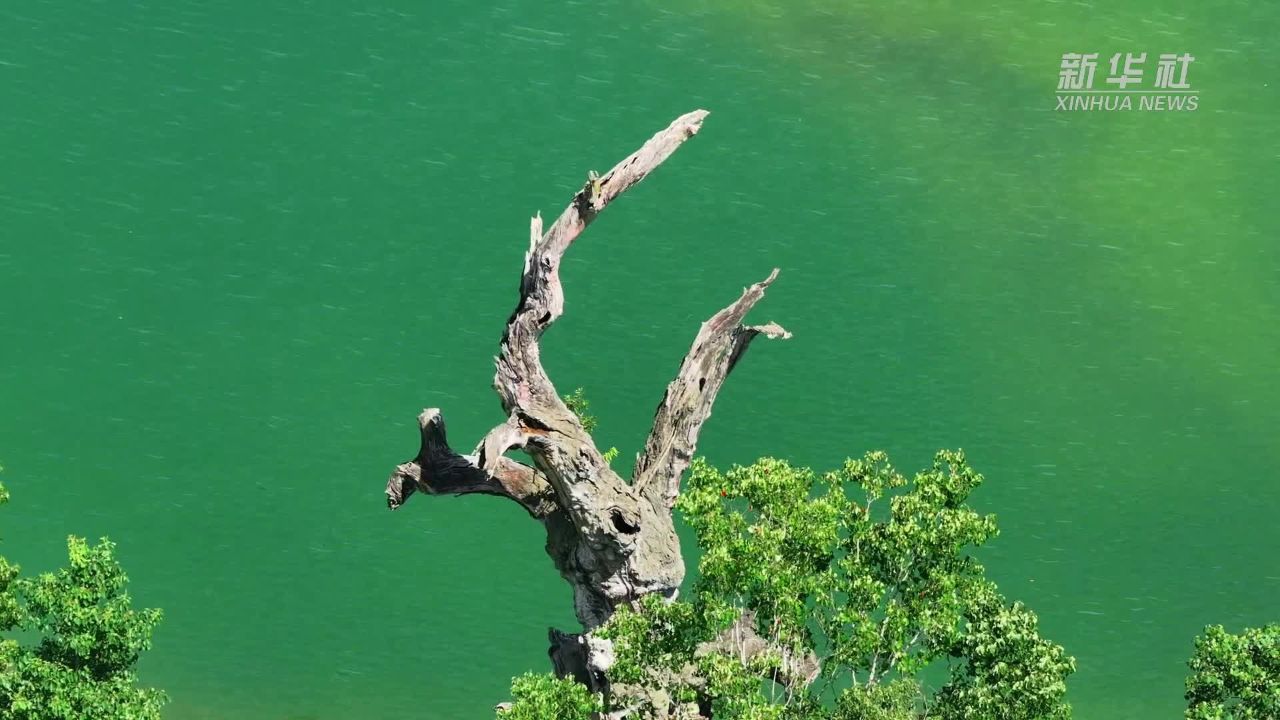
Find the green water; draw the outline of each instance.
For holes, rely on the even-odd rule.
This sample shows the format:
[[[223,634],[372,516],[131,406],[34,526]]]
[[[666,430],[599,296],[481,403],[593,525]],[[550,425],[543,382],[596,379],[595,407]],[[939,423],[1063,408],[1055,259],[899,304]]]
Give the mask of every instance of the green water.
[[[390,515],[380,494],[389,469],[416,451],[416,412],[442,406],[456,444],[467,448],[502,417],[489,385],[500,326],[512,306],[531,213],[556,214],[591,169],[603,170],[683,111],[712,109],[703,133],[595,224],[566,260],[567,314],[545,339],[544,359],[562,390],[584,385],[601,420],[600,441],[632,454],[698,323],[776,265],[783,274],[754,317],[782,322],[795,339],[756,346],[724,389],[700,449],[718,464],[771,454],[820,467],[879,446],[906,468],[925,465],[936,447],[963,447],[989,480],[973,500],[999,516],[1003,535],[982,557],[1004,590],[1039,611],[1044,630],[1079,659],[1070,694],[1080,719],[1174,718],[1192,637],[1209,621],[1237,627],[1280,619],[1280,407],[1280,228],[1274,202],[1280,181],[1280,7],[1269,3],[866,2],[486,3],[44,2],[0,7],[0,456],[15,502],[3,511],[3,552],[33,572],[60,565],[68,532],[117,540],[138,601],[167,613],[141,674],[170,693],[169,719],[487,718],[514,673],[545,668],[545,627],[571,625],[570,596],[543,553],[541,531],[512,504],[485,498],[419,499]],[[1058,60],[1068,52],[1192,52],[1196,113],[1054,113]]]

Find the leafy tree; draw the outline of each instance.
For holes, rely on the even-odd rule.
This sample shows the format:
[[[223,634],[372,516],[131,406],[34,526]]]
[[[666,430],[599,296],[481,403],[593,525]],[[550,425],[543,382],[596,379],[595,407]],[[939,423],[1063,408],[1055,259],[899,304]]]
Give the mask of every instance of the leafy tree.
[[[558,678],[549,673],[540,674],[528,673],[513,680],[512,689],[513,703],[498,706],[499,716],[505,720],[540,720],[551,718],[571,720],[578,719],[585,720],[601,709],[600,699],[590,693],[586,687],[570,678]]]
[[[150,647],[151,632],[160,619],[160,610],[133,610],[125,589],[127,578],[114,557],[114,545],[105,538],[92,547],[81,538],[68,538],[69,567],[31,579],[19,578],[19,569],[0,557],[0,632],[29,631],[39,640],[26,646],[7,636],[0,640],[0,720],[158,720],[165,697],[160,691],[135,687],[134,667],[141,653]],[[0,505],[8,500],[8,494],[0,485]]]
[[[1202,636],[1196,639],[1194,655],[1188,663],[1191,673],[1186,682],[1186,698],[1189,704],[1186,713],[1187,720],[1258,720],[1280,718],[1280,624],[1270,624],[1262,628],[1249,628],[1238,634],[1229,634],[1220,624],[1206,627]]]
[[[618,611],[598,635],[612,642],[615,660],[609,669],[609,710],[629,710],[632,717],[709,717],[748,720],[904,720],[924,717],[961,720],[1068,718],[1064,678],[1074,670],[1074,660],[1038,634],[1036,616],[1020,604],[1006,602],[967,551],[996,535],[995,518],[978,514],[966,504],[969,493],[983,481],[959,452],[938,452],[932,467],[907,480],[877,451],[822,476],[769,457],[722,473],[701,460],[695,461],[677,505],[696,534],[703,553],[691,600],[672,602],[653,595]],[[936,661],[951,664],[949,678],[937,692],[927,693],[916,674]]]

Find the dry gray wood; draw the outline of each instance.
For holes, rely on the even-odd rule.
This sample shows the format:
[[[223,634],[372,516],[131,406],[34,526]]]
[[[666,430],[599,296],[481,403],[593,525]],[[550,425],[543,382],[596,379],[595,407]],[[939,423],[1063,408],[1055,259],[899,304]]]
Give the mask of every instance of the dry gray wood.
[[[680,478],[692,459],[700,429],[709,416],[713,402],[722,384],[751,341],[760,334],[773,338],[789,338],[790,334],[774,323],[758,326],[742,326],[741,322],[749,310],[763,297],[765,289],[777,278],[776,268],[766,279],[745,290],[739,300],[722,310],[703,324],[675,379],[671,382],[658,408],[652,429],[635,469],[633,484],[656,508],[670,510],[678,494]]]
[[[416,458],[395,468],[386,489],[388,507],[398,509],[413,493],[442,494],[483,493],[511,498],[547,527],[547,553],[573,589],[575,611],[585,633],[550,632],[552,659],[561,675],[574,675],[597,690],[605,683],[600,673],[609,651],[589,633],[608,620],[616,608],[654,592],[673,599],[686,573],[671,513],[681,478],[695,451],[699,432],[726,377],[755,337],[786,338],[790,335],[778,325],[744,326],[742,320],[777,276],[777,269],[709,319],[702,326],[657,409],[654,424],[629,484],[609,466],[575,414],[566,406],[541,364],[539,339],[564,310],[564,294],[558,271],[565,251],[606,206],[643,179],[699,130],[708,112],[699,110],[681,116],[602,176],[593,173],[551,227],[544,232],[540,215],[531,220],[530,243],[521,277],[519,301],[502,334],[494,385],[508,419],[489,432],[470,455],[457,454],[447,443],[441,411],[427,408],[419,418],[423,444]],[[503,454],[517,448],[529,456],[531,465],[515,462]]]
[[[488,470],[481,467],[475,455],[459,455],[450,448],[447,442],[443,417],[438,409],[427,409],[420,414],[421,448],[417,457],[412,461],[399,465],[391,475],[386,491],[388,508],[397,510],[416,490],[432,494],[457,494],[480,493],[507,497],[521,504],[534,518],[543,519],[557,510],[553,491],[543,476],[530,467],[504,457]]]

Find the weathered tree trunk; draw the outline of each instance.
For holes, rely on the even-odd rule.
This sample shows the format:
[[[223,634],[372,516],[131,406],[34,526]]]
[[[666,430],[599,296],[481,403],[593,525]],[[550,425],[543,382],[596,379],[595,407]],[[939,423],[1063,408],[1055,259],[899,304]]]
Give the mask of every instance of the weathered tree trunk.
[[[539,337],[563,313],[564,297],[558,273],[562,257],[571,244],[607,205],[650,173],[699,130],[707,112],[700,109],[680,117],[604,175],[593,174],[553,225],[544,234],[540,215],[532,219],[530,244],[521,278],[519,301],[503,332],[494,385],[508,418],[485,436],[470,455],[459,454],[449,447],[440,410],[427,408],[419,417],[423,445],[416,458],[395,468],[386,489],[389,508],[398,509],[415,491],[430,494],[482,493],[510,497],[547,528],[547,551],[560,573],[573,587],[575,612],[584,629],[579,635],[550,630],[552,660],[560,676],[574,676],[595,690],[603,690],[611,652],[606,642],[590,636],[620,606],[655,592],[673,599],[686,573],[671,513],[681,478],[694,452],[699,432],[725,379],[755,336],[790,337],[778,325],[744,326],[741,322],[777,275],[777,269],[703,324],[661,402],[630,483],[612,471],[574,413],[564,404],[540,362]],[[521,464],[503,455],[516,448],[530,456],[533,465]]]

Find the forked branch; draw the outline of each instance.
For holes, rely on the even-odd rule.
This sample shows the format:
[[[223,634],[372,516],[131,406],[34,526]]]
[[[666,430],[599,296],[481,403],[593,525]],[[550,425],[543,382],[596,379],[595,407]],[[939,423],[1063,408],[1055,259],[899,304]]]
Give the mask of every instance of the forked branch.
[[[493,383],[507,417],[486,435],[471,455],[461,455],[448,446],[439,410],[429,409],[421,415],[422,447],[416,459],[396,467],[387,484],[388,506],[396,509],[415,491],[436,494],[483,493],[511,498],[547,527],[547,550],[561,574],[573,586],[575,611],[588,634],[610,617],[616,607],[655,592],[673,598],[685,574],[671,510],[682,474],[695,450],[698,434],[726,377],[755,336],[789,337],[778,325],[744,326],[742,321],[778,273],[746,289],[740,298],[704,323],[659,407],[632,483],[625,481],[608,465],[577,417],[563,402],[540,361],[540,337],[565,309],[559,270],[565,251],[606,206],[650,174],[682,144],[698,132],[708,112],[700,110],[684,114],[603,175],[593,173],[545,233],[540,215],[531,219],[529,247],[521,276],[519,300],[504,329]],[[532,467],[504,457],[509,450],[522,449],[532,460]],[[574,665],[574,653],[563,652],[561,665]],[[584,657],[594,663],[589,647]]]

